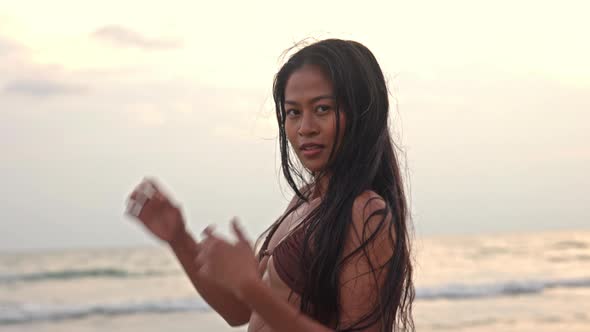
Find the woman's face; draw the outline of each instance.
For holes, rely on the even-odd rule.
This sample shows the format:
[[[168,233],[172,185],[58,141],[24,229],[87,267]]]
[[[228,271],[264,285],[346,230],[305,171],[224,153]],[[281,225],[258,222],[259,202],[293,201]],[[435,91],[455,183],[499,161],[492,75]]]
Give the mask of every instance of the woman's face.
[[[285,127],[287,138],[302,164],[311,172],[321,171],[326,167],[331,152],[336,141],[336,102],[332,83],[319,66],[313,65],[306,65],[292,73],[286,84],[285,91],[285,103],[284,107],[286,112]],[[345,125],[345,114],[340,110],[340,126],[338,142],[342,141]]]

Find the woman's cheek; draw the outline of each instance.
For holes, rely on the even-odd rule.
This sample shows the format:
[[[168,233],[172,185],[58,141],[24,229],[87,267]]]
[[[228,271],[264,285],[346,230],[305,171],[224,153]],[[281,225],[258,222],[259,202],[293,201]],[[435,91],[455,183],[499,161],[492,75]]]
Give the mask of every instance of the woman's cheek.
[[[294,125],[286,125],[285,128],[286,136],[289,143],[295,152],[296,150],[297,152],[296,145],[297,147],[297,143],[295,140],[296,133],[296,129],[292,126]]]

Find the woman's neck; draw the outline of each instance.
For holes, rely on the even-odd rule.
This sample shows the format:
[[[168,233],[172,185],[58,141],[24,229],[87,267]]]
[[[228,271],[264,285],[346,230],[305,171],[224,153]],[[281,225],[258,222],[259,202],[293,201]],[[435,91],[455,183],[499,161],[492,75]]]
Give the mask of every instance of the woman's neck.
[[[323,198],[327,190],[330,178],[330,174],[323,174],[323,175],[318,178],[318,177],[315,178],[313,183],[312,185],[312,189],[310,199],[311,200],[318,198]]]

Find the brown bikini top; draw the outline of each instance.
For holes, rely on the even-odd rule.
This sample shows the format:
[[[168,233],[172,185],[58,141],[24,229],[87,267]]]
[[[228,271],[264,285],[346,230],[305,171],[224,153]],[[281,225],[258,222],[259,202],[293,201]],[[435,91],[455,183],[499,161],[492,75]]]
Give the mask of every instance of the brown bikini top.
[[[305,283],[305,277],[301,268],[301,261],[303,253],[303,244],[305,233],[305,227],[299,225],[288,235],[271,251],[266,249],[273,234],[276,229],[270,232],[267,236],[261,248],[261,257],[268,256],[273,256],[273,261],[276,272],[289,288],[298,294],[302,293]]]

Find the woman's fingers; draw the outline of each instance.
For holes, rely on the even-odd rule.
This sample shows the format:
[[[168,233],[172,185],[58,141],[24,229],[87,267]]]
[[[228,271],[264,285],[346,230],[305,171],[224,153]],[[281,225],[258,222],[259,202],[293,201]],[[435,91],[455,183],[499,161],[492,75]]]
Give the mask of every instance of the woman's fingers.
[[[162,191],[156,179],[152,177],[146,177],[148,176],[144,177],[142,182],[144,182],[148,184],[156,191],[162,193]]]
[[[213,225],[209,225],[202,231],[201,235],[204,237],[208,238],[215,237],[214,233],[213,235],[214,227]]]
[[[197,269],[201,270],[207,263],[208,259],[210,259],[211,252],[214,251],[216,246],[220,240],[213,233],[213,226],[209,225],[203,230],[202,234],[204,239],[198,243],[198,247],[197,254],[195,257],[194,262],[197,268]]]
[[[157,191],[155,186],[151,183],[144,180],[136,187],[130,195],[127,200],[127,207],[125,212],[135,217],[139,218],[145,205],[152,199],[154,195]]]
[[[140,184],[136,186],[128,198],[128,200],[142,200],[146,197],[150,200],[157,192],[163,196],[167,199],[163,193],[159,188],[159,186],[155,180],[151,178],[144,178],[140,183]]]
[[[126,206],[125,213],[134,217],[138,217],[141,211],[142,207],[140,204],[139,204],[134,200],[129,199],[127,202]]]
[[[250,242],[248,238],[242,228],[239,224],[238,219],[234,217],[231,222],[232,225],[232,229],[238,240],[240,242],[247,245],[249,247],[251,247]]]
[[[167,201],[157,193],[150,199],[146,200],[145,204],[143,204],[143,208],[138,218],[145,222],[156,222],[157,220],[162,221],[161,219],[165,211],[168,207]]]
[[[205,255],[203,250],[200,250],[196,256],[195,255],[194,262],[197,269],[201,269],[205,264]]]
[[[169,200],[159,189],[154,179],[148,178],[144,178],[142,182],[137,186],[127,199],[127,207],[125,212],[140,219],[145,216],[153,213],[167,207],[173,207]],[[144,213],[143,210],[149,210],[149,213]]]
[[[202,256],[206,256],[210,253],[209,252],[213,251],[215,247],[220,240],[218,237],[213,234],[213,227],[210,225],[205,228],[202,233],[203,237],[203,239],[199,244],[199,252]]]
[[[154,178],[150,177],[144,177],[143,182],[144,183],[149,186],[150,189],[154,191],[154,193],[161,196],[165,200],[171,203],[171,205],[173,200],[172,200],[170,195],[164,190],[162,188],[158,181]]]
[[[211,245],[211,240],[207,238],[198,243],[198,247],[197,254],[194,259],[194,263],[195,263],[197,269],[200,269],[204,264],[205,266],[205,261],[207,257],[210,245]]]
[[[151,199],[154,194],[154,193],[159,192],[154,184],[145,180],[144,180],[134,189],[132,193],[129,197],[129,199],[134,199],[136,200],[142,196],[144,196]]]

